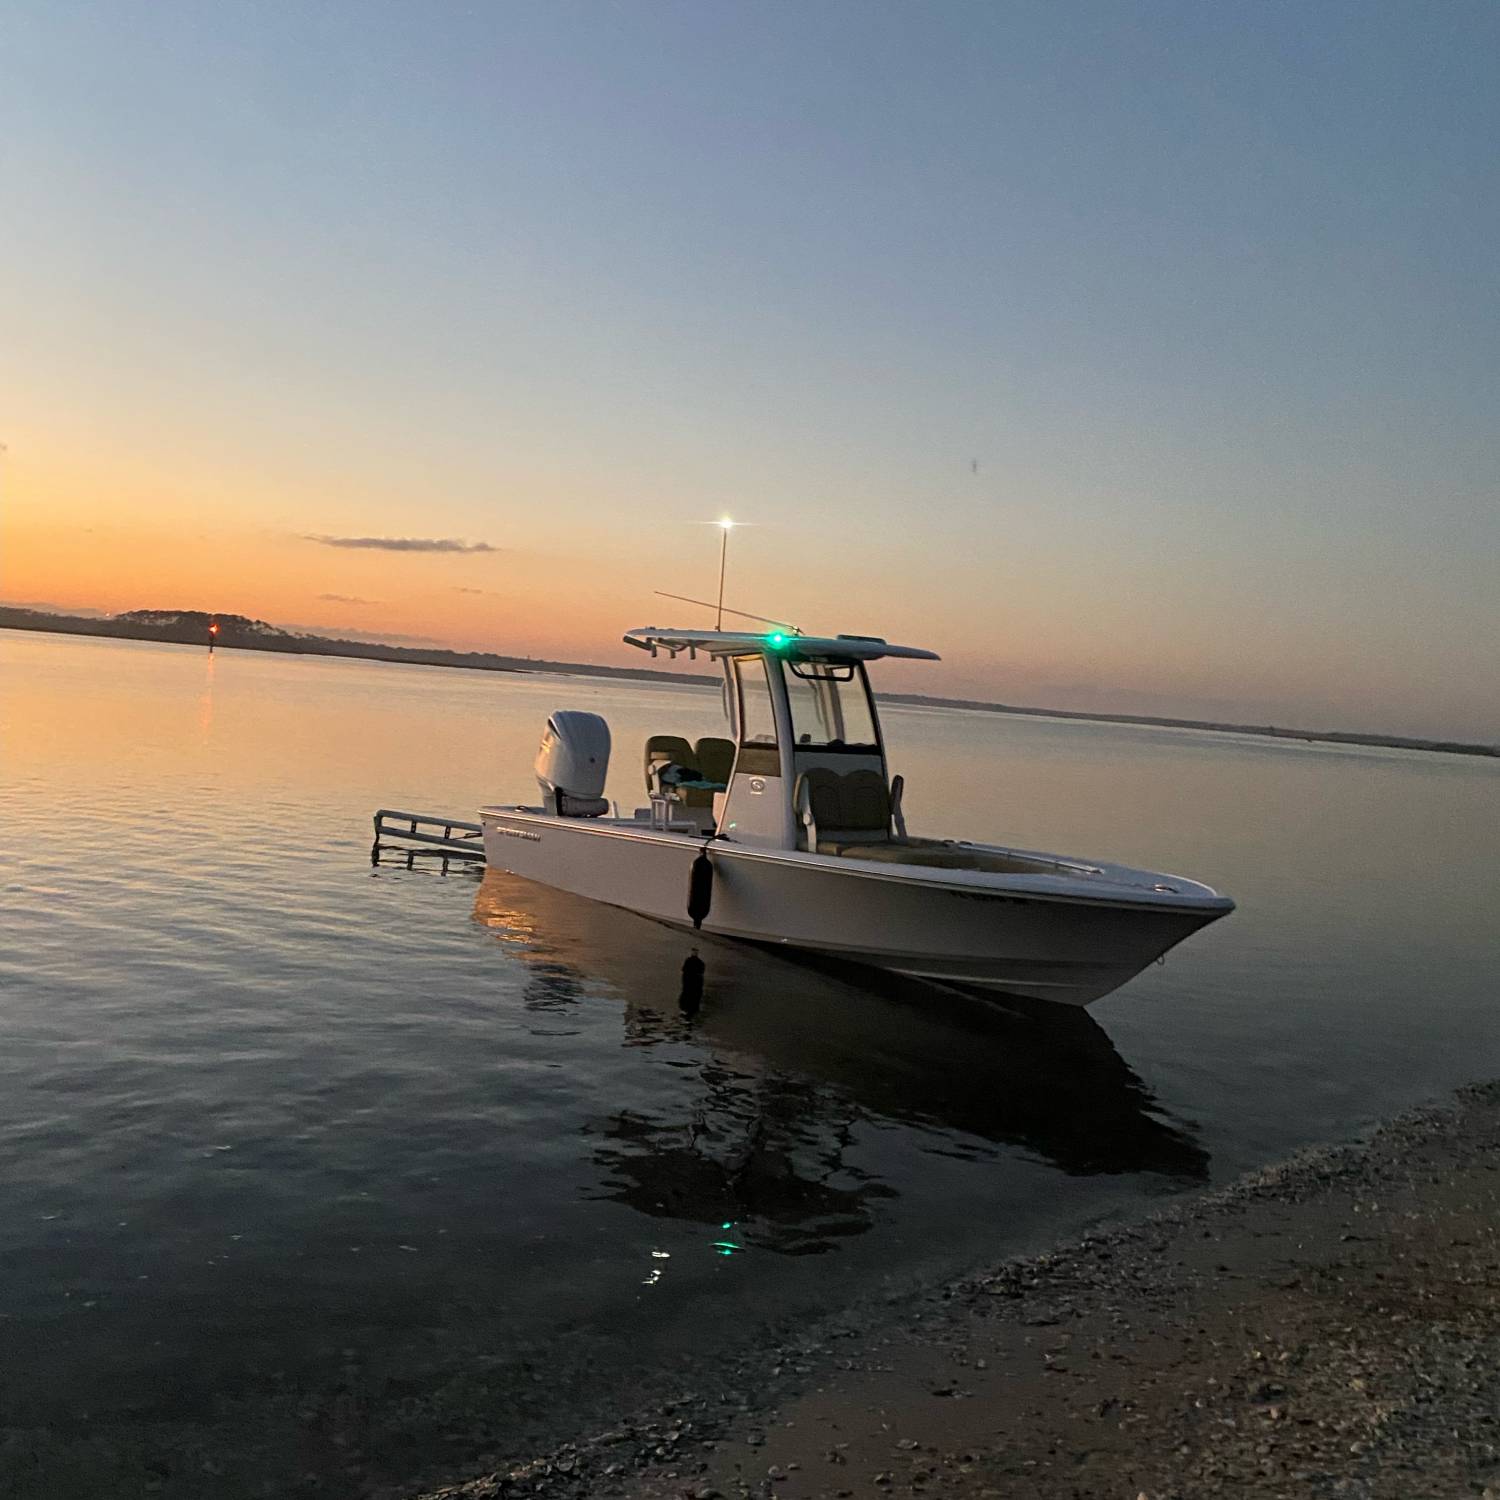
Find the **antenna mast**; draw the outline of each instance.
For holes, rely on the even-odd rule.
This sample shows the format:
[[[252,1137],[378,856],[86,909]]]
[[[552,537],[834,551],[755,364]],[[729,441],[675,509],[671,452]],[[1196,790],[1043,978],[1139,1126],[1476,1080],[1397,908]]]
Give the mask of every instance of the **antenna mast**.
[[[729,535],[735,524],[727,515],[718,523],[722,530],[721,541],[721,550],[716,615],[716,630],[722,630],[724,608],[723,603],[727,557],[727,546]]]

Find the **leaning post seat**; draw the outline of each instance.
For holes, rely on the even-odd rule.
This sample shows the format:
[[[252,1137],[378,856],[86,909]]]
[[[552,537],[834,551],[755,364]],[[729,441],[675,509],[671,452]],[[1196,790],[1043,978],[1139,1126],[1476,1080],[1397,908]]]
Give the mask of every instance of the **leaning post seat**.
[[[656,790],[656,776],[660,769],[668,765],[675,765],[694,772],[699,771],[699,762],[693,749],[685,738],[676,735],[663,734],[649,736],[645,743],[644,758],[644,768],[647,792]]]
[[[697,740],[695,747],[696,762],[703,780],[727,787],[731,777],[736,753],[734,742],[726,738],[702,737]]]
[[[670,767],[687,774],[681,779],[695,781],[719,780],[705,773],[699,754],[684,738],[674,735],[653,735],[646,742],[644,760],[647,791],[654,794],[662,785],[662,773]],[[699,786],[684,785],[677,788],[677,795],[680,805],[685,808],[711,808],[713,804],[713,789]],[[717,742],[700,740],[700,746]],[[731,760],[734,748],[730,744]]]

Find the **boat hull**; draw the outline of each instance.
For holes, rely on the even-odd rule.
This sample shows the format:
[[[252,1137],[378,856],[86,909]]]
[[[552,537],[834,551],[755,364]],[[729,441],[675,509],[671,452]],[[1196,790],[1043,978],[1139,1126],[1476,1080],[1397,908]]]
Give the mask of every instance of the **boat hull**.
[[[702,924],[705,933],[807,952],[913,976],[1067,1004],[1085,1005],[1116,989],[1190,934],[1233,909],[1231,901],[1188,881],[1189,892],[1128,886],[1115,879],[1089,881],[1059,877],[981,875],[714,842],[706,844],[714,869],[711,906]],[[480,811],[488,866],[677,926],[689,926],[687,902],[690,871],[706,840],[599,820],[556,817],[527,809],[487,808]],[[1149,872],[1121,871],[1151,882]]]

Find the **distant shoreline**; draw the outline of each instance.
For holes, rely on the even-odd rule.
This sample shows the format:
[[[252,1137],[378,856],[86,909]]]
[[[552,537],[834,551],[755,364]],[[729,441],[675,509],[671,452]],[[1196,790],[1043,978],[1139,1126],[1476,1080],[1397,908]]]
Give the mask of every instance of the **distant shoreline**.
[[[512,673],[553,673],[671,684],[714,686],[718,679],[707,675],[508,656],[496,653],[455,651],[443,648],[409,647],[308,634],[294,634],[240,616],[222,615],[218,647]],[[1131,726],[1184,729],[1316,743],[1500,758],[1500,745],[1332,730],[1318,730],[1146,715],[1080,711],[915,694],[882,693],[881,700],[895,704]],[[198,612],[131,612],[131,616],[92,618],[0,605],[0,629],[162,642],[200,646],[207,644],[206,616]]]

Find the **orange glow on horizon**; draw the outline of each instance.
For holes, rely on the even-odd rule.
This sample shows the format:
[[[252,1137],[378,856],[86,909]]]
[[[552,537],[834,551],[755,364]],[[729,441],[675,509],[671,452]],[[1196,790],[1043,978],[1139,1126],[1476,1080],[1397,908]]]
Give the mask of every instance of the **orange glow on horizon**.
[[[152,469],[147,462],[90,462],[85,445],[30,431],[9,442],[0,523],[0,601],[84,612],[175,608],[241,614],[292,631],[557,661],[638,667],[654,665],[620,642],[627,628],[711,620],[652,596],[655,587],[709,599],[716,579],[722,526],[655,521],[640,509],[565,492],[555,477],[466,523],[380,503],[362,509],[352,481],[320,503],[296,493],[273,515],[250,478]],[[1075,709],[1490,738],[1472,694],[1435,686],[1418,701],[1399,653],[1373,653],[1362,637],[1326,635],[1308,652],[1308,624],[1233,596],[1212,568],[1176,565],[1164,581],[1177,591],[1177,611],[1155,607],[1156,575],[1100,576],[1093,555],[1037,533],[998,555],[965,546],[962,535],[933,535],[922,550],[892,549],[867,529],[842,532],[835,516],[810,515],[807,525],[756,521],[749,541],[737,545],[725,605],[775,615],[812,631],[868,633],[940,651],[938,665],[885,664],[879,686],[893,691]],[[485,550],[426,550],[398,544],[413,535],[486,542]],[[328,545],[323,535],[387,539],[386,546]],[[559,530],[560,513],[587,517]]]

